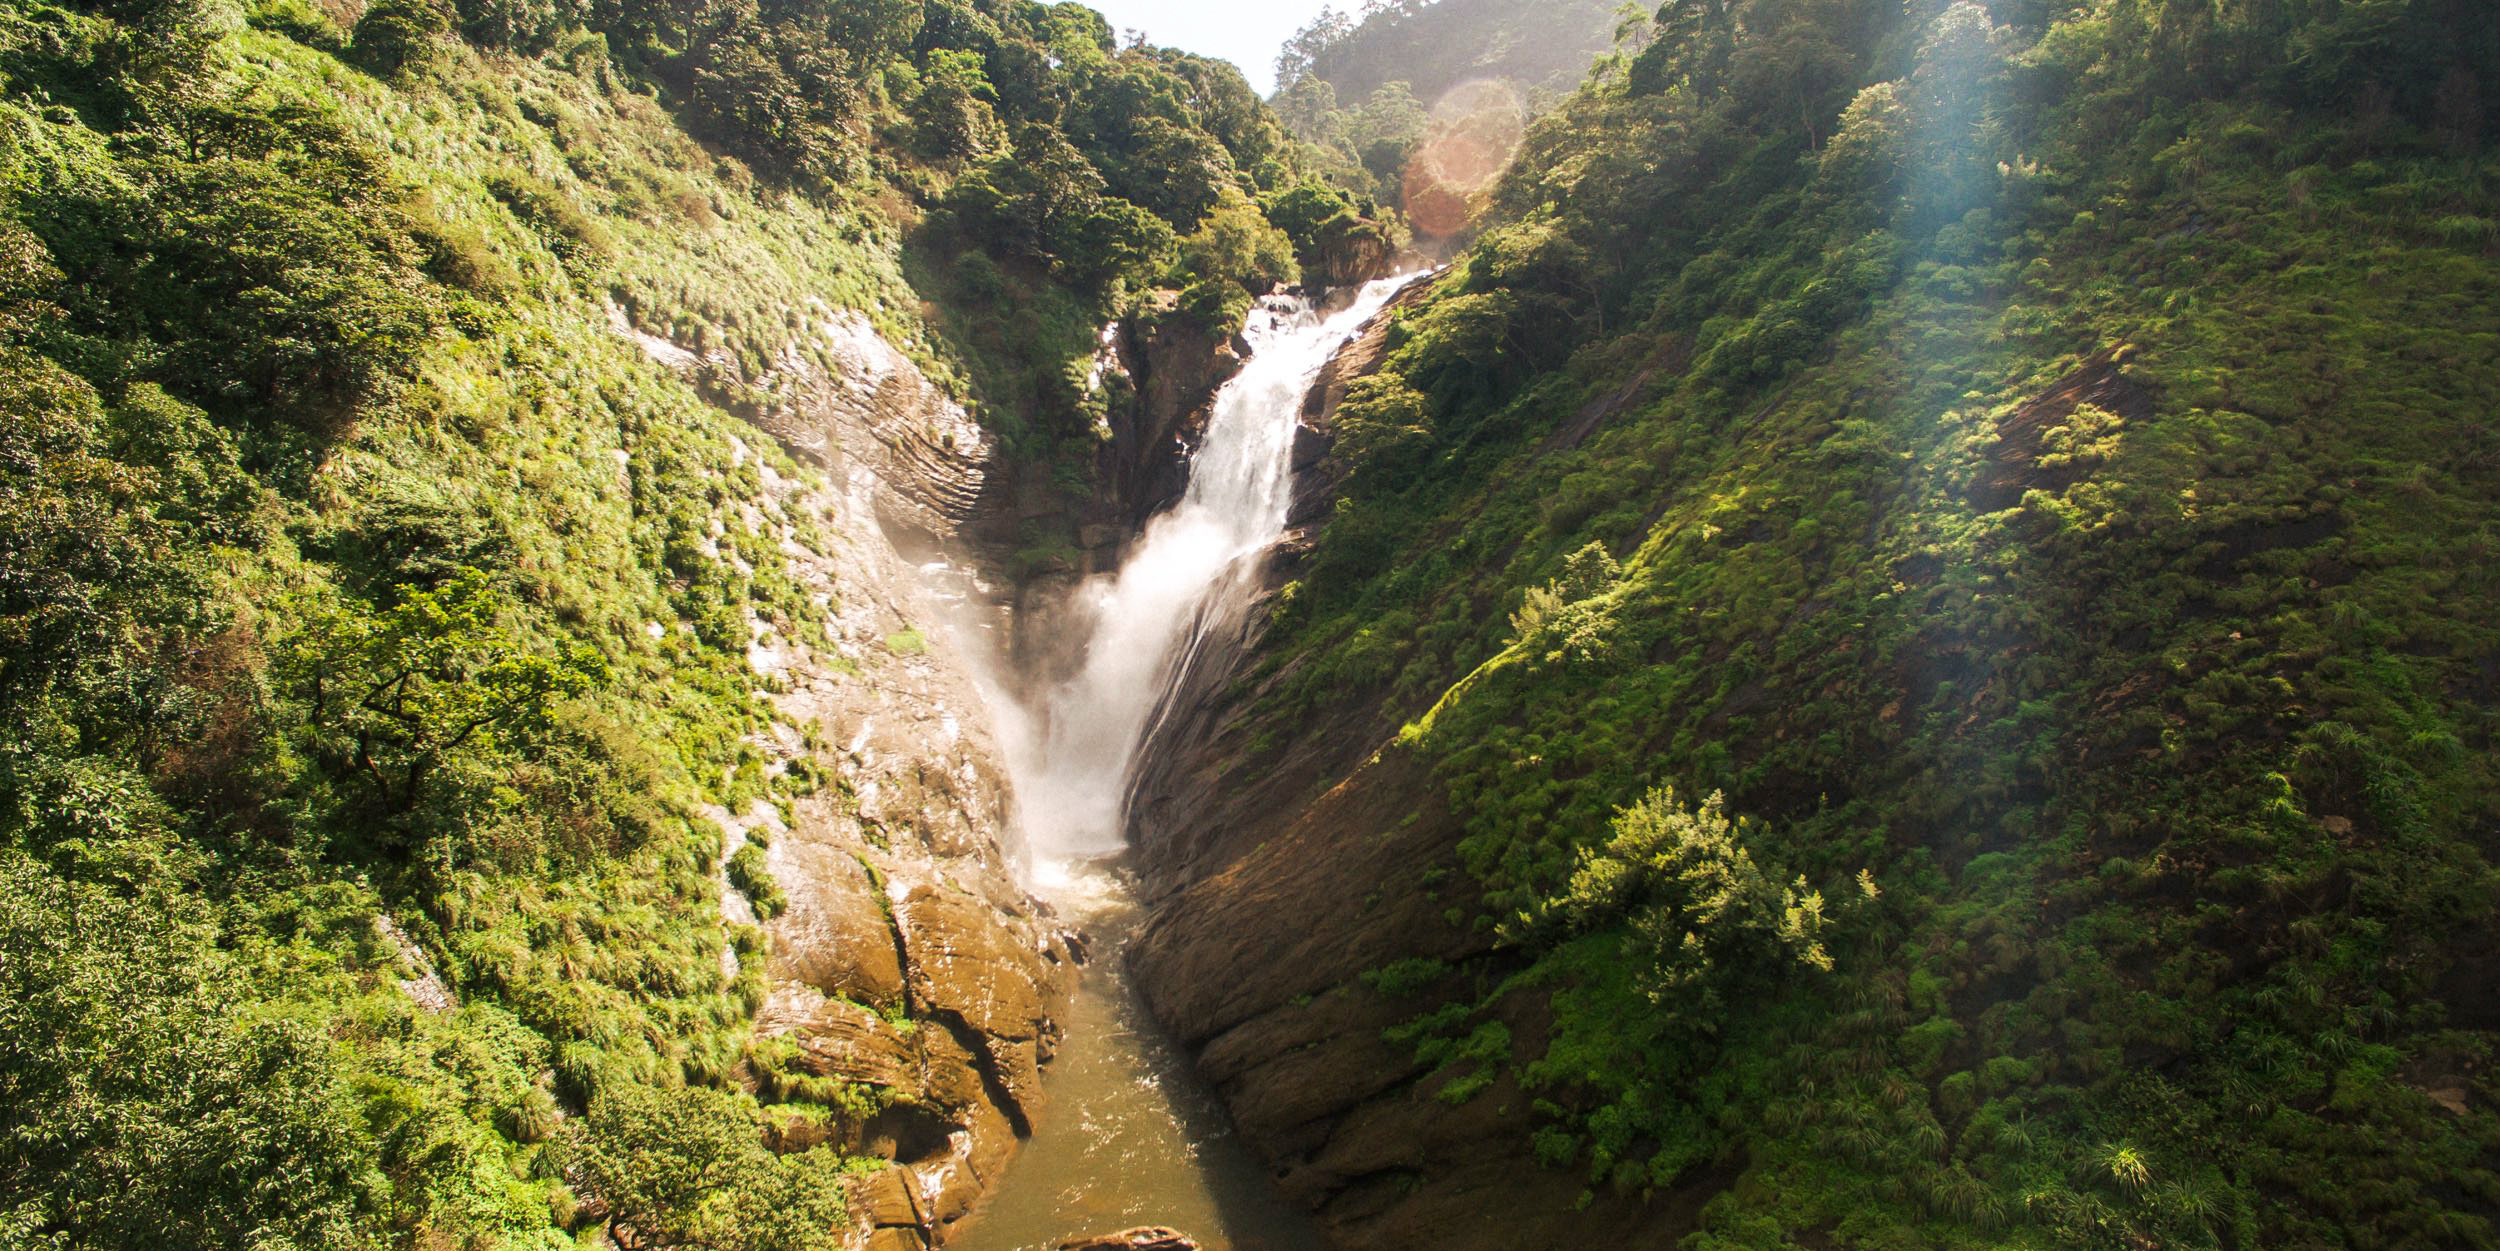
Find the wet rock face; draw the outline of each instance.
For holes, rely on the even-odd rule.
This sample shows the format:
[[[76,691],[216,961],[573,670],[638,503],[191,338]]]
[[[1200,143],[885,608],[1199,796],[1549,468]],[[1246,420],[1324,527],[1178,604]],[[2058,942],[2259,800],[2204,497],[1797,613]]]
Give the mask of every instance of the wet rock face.
[[[1118,369],[1131,383],[1132,398],[1111,413],[1112,438],[1102,453],[1109,529],[1123,540],[1152,516],[1180,498],[1187,486],[1187,457],[1201,437],[1216,394],[1242,367],[1246,353],[1230,332],[1215,333],[1166,317],[1152,324],[1123,323],[1112,340]]]
[[[768,859],[777,881],[805,883],[809,888],[789,896],[788,910],[773,925],[776,936],[768,968],[776,982],[797,984],[832,993],[854,993],[873,1003],[901,1003],[905,984],[902,954],[882,892],[861,852],[836,841],[810,837],[777,844]]]
[[[998,615],[971,575],[932,572],[999,503],[986,434],[860,318],[816,308],[807,328],[837,364],[825,372],[794,347],[776,365],[778,408],[744,414],[830,480],[812,485],[763,471],[765,488],[820,519],[821,542],[781,536],[792,568],[821,610],[823,641],[774,638],[750,650],[750,667],[781,713],[769,751],[782,768],[805,762],[825,782],[784,814],[761,802],[749,813],[714,812],[729,852],[759,842],[787,907],[764,919],[768,989],[745,1074],[760,1089],[847,1087],[840,1104],[778,1126],[778,1145],[798,1150],[825,1142],[897,1163],[857,1183],[853,1246],[914,1251],[936,1244],[1003,1170],[1038,1108],[1040,1068],[1051,1058],[1076,961],[1060,923],[1016,884],[1005,859],[1011,806],[1003,759],[975,678],[979,625]],[[760,920],[723,876],[725,914],[736,923]],[[701,361],[645,344],[656,360],[694,371]]]

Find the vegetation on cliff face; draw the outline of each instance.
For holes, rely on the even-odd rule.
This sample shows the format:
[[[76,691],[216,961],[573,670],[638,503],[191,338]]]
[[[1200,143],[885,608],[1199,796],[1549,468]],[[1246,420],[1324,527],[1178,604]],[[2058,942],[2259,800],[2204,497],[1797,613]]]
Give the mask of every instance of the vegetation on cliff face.
[[[732,417],[786,403],[775,381],[824,362],[820,317],[848,308],[912,350],[1023,455],[1093,438],[1080,400],[1098,326],[1149,287],[1197,282],[1202,315],[1229,316],[1253,286],[1290,277],[1317,214],[1270,220],[1258,205],[1301,194],[1296,152],[1229,66],[1115,43],[1087,10],[994,0],[813,4],[531,0],[100,0],[0,8],[0,723],[0,1199],[0,1244],[41,1248],[574,1246],[612,1223],[638,1245],[816,1248],[838,1240],[840,1158],[830,1149],[770,1156],[741,1075],[764,986],[760,931],[721,919],[720,830],[698,812],[798,794],[759,747],[775,716],[747,650],[761,636],[815,638],[826,610],[790,572],[826,535],[765,485],[809,474]],[[771,876],[752,854],[729,871],[769,913]],[[686,377],[649,356],[694,355]]]
[[[1524,1150],[1611,1193],[1702,1200],[1693,1247],[2484,1247],[2500,1245],[2492,837],[2500,825],[2500,581],[2500,181],[2500,32],[2482,5],[2438,0],[1935,0],[1678,0],[1657,10],[1648,43],[1536,126],[1478,241],[1430,297],[1400,312],[1384,367],[1353,386],[1336,419],[1342,498],[1268,645],[1299,676],[1264,712],[1280,728],[1352,700],[1388,705],[1468,826],[1456,863],[1484,886],[1498,951],[1400,1035],[1461,1070],[1507,1066],[1537,1101]],[[1496,1005],[1535,997],[1551,1030],[1497,1037]]]

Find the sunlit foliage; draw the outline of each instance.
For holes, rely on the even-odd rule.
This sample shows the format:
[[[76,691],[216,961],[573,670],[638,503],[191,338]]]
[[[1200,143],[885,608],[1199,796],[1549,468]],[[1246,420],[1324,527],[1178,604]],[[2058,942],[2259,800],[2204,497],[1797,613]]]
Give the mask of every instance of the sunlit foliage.
[[[1526,1151],[1589,1176],[1593,1195],[1704,1201],[1693,1246],[2492,1246],[2499,1188],[2488,945],[2495,919],[2492,622],[2500,458],[2491,430],[2500,274],[2484,223],[2500,217],[2489,161],[2500,31],[2468,4],[1686,0],[1656,8],[1637,49],[1536,125],[1476,242],[1429,298],[1399,313],[1381,372],[1348,388],[1334,458],[1344,497],[1277,619],[1284,665],[1266,729],[1325,721],[1352,700],[1400,714],[1467,831],[1447,869],[1473,875],[1497,952],[1447,978],[1475,995],[1422,1010],[1397,1036],[1473,1085],[1503,1064],[1538,1098]],[[1659,788],[1724,796],[1724,816],[1648,800]],[[1473,1048],[1484,1025],[1551,1018],[1550,1030]],[[1591,543],[1616,571],[1581,578]]]

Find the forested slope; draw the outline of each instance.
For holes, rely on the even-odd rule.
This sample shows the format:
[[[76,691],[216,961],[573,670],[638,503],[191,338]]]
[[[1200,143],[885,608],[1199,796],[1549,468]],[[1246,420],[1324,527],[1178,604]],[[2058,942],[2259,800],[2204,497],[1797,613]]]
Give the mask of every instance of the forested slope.
[[[1420,189],[1408,186],[1406,175],[1419,150],[1468,117],[1473,92],[1477,110],[1493,102],[1522,116],[1571,94],[1599,59],[1615,50],[1622,6],[1599,0],[1402,0],[1364,4],[1359,16],[1328,9],[1289,40],[1279,55],[1275,110],[1296,137],[1337,158],[1336,180],[1397,206]],[[1426,233],[1455,233],[1466,224],[1464,211],[1454,212]],[[1498,163],[1458,192],[1470,196],[1498,170]]]
[[[1044,499],[1089,499],[1103,411],[1122,398],[1088,380],[1104,321],[1129,313],[1228,327],[1254,291],[1296,276],[1296,249],[1377,229],[1306,177],[1279,129],[1229,65],[1116,43],[1089,10],[1013,2],[697,4],[552,0],[104,0],[0,7],[0,827],[0,1244],[48,1248],[304,1248],[588,1245],[826,1246],[852,1236],[842,1181],[973,1126],[981,1169],[1004,1153],[979,1117],[1020,1116],[1049,990],[1022,966],[1052,953],[998,868],[993,795],[950,792],[974,736],[924,703],[946,670],[865,551],[883,542],[866,506],[834,508],[866,470],[795,461],[740,418],[803,428],[845,387],[863,388],[880,438],[931,463],[1040,480]],[[793,972],[765,934],[852,914],[905,968]],[[1008,952],[967,992],[911,949],[927,933]],[[904,1055],[900,1069],[829,1068],[806,1031],[841,1026]],[[775,884],[816,826],[841,834],[829,877]],[[908,1244],[962,1207],[941,1210],[858,1213]],[[930,756],[872,758],[919,699]],[[758,1036],[757,1009],[793,987],[803,1025]],[[866,705],[881,716],[826,724],[802,710]],[[986,428],[944,425],[949,394]],[[898,389],[917,363],[939,394]]]
[[[1323,81],[1340,101],[1357,101],[1392,83],[1404,83],[1419,98],[1429,101],[1470,78],[1494,77],[1510,80],[1523,89],[1563,96],[1576,89],[1593,61],[1612,49],[1621,7],[1597,0],[1527,3],[1516,0],[1400,0],[1364,5],[1359,15],[1328,11],[1285,45],[1279,60],[1280,89],[1288,91],[1304,78]]]
[[[2494,924],[2500,709],[2500,369],[2500,31],[2483,5],[2434,1],[1682,0],[1659,8],[1648,48],[1538,123],[1470,251],[1387,329],[1381,357],[1332,410],[1336,507],[1237,674],[1206,683],[1231,709],[1141,838],[1185,841],[1205,793],[1267,845],[1218,870],[1178,869],[1138,958],[1150,998],[1195,1046],[1280,1171],[1358,1246],[1434,1229],[1451,1246],[1562,1243],[1555,1230],[1638,1228],[1697,1247],[2493,1247],[2500,1194]],[[1458,1183],[1438,1155],[1456,1142],[1577,1180],[1581,1218],[1544,1181]],[[1328,903],[1264,926],[1254,902],[1314,882]],[[1386,1089],[1357,1077],[1385,1035],[1409,1076]],[[1278,943],[1308,960],[1239,962]]]

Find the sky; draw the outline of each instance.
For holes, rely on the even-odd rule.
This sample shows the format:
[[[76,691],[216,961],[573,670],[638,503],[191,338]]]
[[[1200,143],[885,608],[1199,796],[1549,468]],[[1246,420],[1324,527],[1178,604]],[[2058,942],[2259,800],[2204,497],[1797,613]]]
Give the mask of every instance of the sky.
[[[1150,42],[1232,61],[1240,67],[1260,96],[1270,95],[1274,88],[1274,59],[1285,41],[1327,7],[1329,0],[1083,0],[1089,6],[1104,14],[1117,31],[1144,30]],[[1339,9],[1359,9],[1355,0],[1339,0]]]

